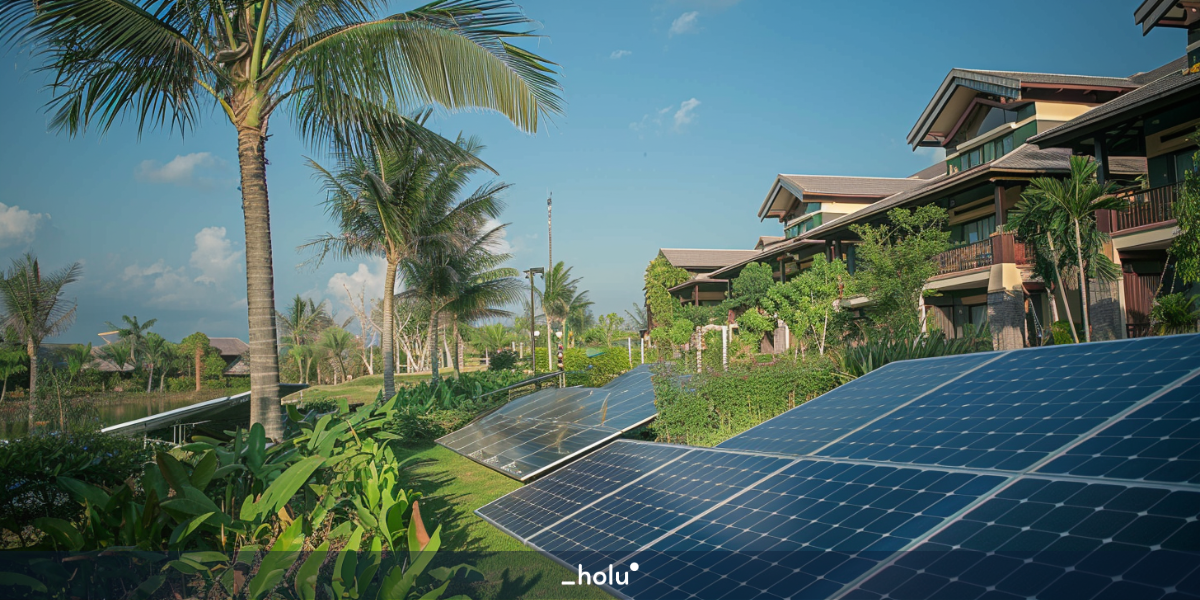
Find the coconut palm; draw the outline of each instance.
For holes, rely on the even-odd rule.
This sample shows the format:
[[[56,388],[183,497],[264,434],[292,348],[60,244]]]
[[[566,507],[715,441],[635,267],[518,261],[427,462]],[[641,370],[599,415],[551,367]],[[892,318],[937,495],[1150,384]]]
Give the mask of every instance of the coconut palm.
[[[0,281],[0,297],[6,316],[3,323],[22,341],[29,359],[29,395],[31,400],[37,397],[38,351],[44,338],[64,333],[73,321],[76,311],[76,302],[66,300],[61,292],[65,286],[78,280],[82,270],[80,263],[74,263],[43,277],[38,260],[31,254],[27,253],[12,261],[11,268]],[[33,409],[35,403],[31,401],[28,418],[31,429],[34,420]]]
[[[1013,232],[1033,258],[1033,271],[1047,286],[1049,303],[1053,322],[1060,320],[1054,293],[1057,290],[1062,299],[1067,322],[1074,323],[1064,285],[1062,284],[1061,265],[1062,244],[1055,242],[1056,237],[1061,237],[1061,233],[1054,230],[1053,219],[1054,207],[1046,195],[1027,190],[1009,214],[1004,227],[1006,231]],[[1073,340],[1078,343],[1078,335],[1074,326],[1068,328]],[[1045,185],[1036,178],[1031,184],[1031,190]]]
[[[632,303],[632,309],[624,311],[629,325],[630,329],[634,331],[639,331],[647,329],[647,320],[645,307],[636,303]]]
[[[102,358],[114,365],[117,371],[123,371],[127,368],[131,368],[132,354],[132,347],[130,343],[126,341],[120,341],[100,346],[99,351]]]
[[[368,133],[393,143],[414,135],[436,147],[440,138],[397,112],[435,104],[451,110],[480,108],[498,111],[524,131],[536,132],[541,117],[562,110],[552,63],[509,42],[533,35],[522,27],[531,23],[509,0],[438,0],[410,11],[381,17],[386,2],[358,0],[263,0],[244,2],[121,0],[5,0],[0,3],[0,38],[27,42],[44,58],[44,69],[51,72],[51,126],[74,135],[89,128],[105,131],[128,116],[142,129],[161,127],[186,133],[216,106],[236,130],[246,237],[247,291],[251,356],[251,423],[263,423],[270,439],[283,435],[278,392],[278,365],[265,152],[269,123],[280,108],[287,112],[302,137],[321,146],[332,141],[356,144]]]
[[[137,316],[122,315],[122,319],[125,325],[123,327],[116,325],[111,322],[106,322],[106,326],[116,332],[121,340],[125,340],[129,343],[131,354],[131,360],[136,362],[138,350],[142,349],[146,342],[148,330],[157,322],[157,319],[151,319],[143,323],[139,323]]]
[[[394,149],[374,148],[367,154],[344,153],[341,167],[335,174],[312,160],[310,164],[327,193],[326,209],[339,224],[340,232],[322,235],[304,246],[319,249],[318,264],[329,252],[346,259],[364,254],[382,256],[386,262],[382,306],[382,322],[390,323],[394,312],[396,278],[400,262],[411,256],[432,237],[446,235],[465,220],[499,216],[502,205],[498,197],[508,186],[504,184],[487,184],[463,202],[455,202],[470,177],[481,168],[474,158],[461,159],[428,149],[414,138]],[[395,394],[394,375],[395,331],[383,326],[381,340],[384,368],[384,396],[390,397]],[[460,138],[455,143],[464,157],[475,157],[483,148],[479,140]],[[428,116],[428,111],[415,118],[422,124]]]
[[[320,339],[317,346],[327,351],[341,376],[344,382],[347,378],[345,356],[354,349],[355,338],[352,334],[340,327],[332,326],[322,331]],[[337,383],[336,372],[334,378],[334,383]]]
[[[172,350],[171,345],[165,338],[155,333],[150,333],[145,336],[143,347],[143,361],[147,366],[149,371],[147,387],[147,393],[151,393],[153,386],[153,379],[156,367],[162,367],[164,363],[169,361]]]
[[[472,335],[473,343],[485,352],[485,358],[491,353],[502,349],[510,343],[515,337],[513,333],[503,323],[491,323],[477,327],[472,330]]]
[[[323,329],[333,324],[332,318],[324,301],[317,303],[310,299],[304,299],[298,294],[293,298],[287,311],[278,313],[277,318],[283,334],[289,354],[304,377],[306,373],[303,369],[305,355],[311,357],[311,352],[294,353],[295,349],[315,341]],[[301,383],[307,382],[302,379]]]
[[[560,261],[544,275],[544,287],[539,294],[544,311],[547,317],[547,335],[551,333],[550,329],[555,322],[561,327],[571,317],[581,322],[586,318],[586,311],[594,303],[587,298],[588,291],[579,291],[580,278],[571,279],[571,267],[566,267],[564,263]]]
[[[1117,188],[1112,182],[1100,183],[1095,175],[1100,164],[1085,156],[1070,156],[1070,173],[1065,179],[1039,178],[1032,180],[1025,194],[1047,203],[1051,211],[1051,229],[1067,233],[1059,246],[1064,250],[1059,260],[1073,264],[1079,280],[1081,299],[1081,309],[1086,341],[1091,342],[1090,317],[1087,283],[1089,276],[1110,280],[1120,275],[1115,265],[1102,251],[1105,235],[1096,228],[1095,215],[1096,210],[1125,210],[1128,202],[1111,194]]]
[[[458,272],[462,284],[455,289],[453,299],[446,304],[445,311],[452,316],[456,349],[455,356],[455,371],[459,374],[461,367],[461,343],[458,333],[458,324],[469,324],[480,320],[510,317],[512,313],[499,307],[515,303],[521,298],[523,289],[516,269],[498,267],[511,258],[511,254],[494,252],[483,246],[473,255],[469,254],[462,259]],[[498,238],[505,226],[501,225],[479,233],[482,238]],[[498,347],[505,343],[501,340]]]

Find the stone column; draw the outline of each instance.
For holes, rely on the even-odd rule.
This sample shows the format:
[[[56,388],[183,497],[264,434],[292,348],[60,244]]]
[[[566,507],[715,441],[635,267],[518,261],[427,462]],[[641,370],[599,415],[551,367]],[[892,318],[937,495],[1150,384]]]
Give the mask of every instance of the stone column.
[[[1120,280],[1110,282],[1095,280],[1089,280],[1090,320],[1093,341],[1100,341],[1122,339],[1126,337],[1125,315],[1121,301]]]
[[[994,263],[989,274],[988,297],[988,313],[989,325],[995,350],[1008,350],[1019,349],[1025,347],[1026,331],[1026,321],[1024,307],[1024,294],[1022,276],[1015,263],[1011,233],[992,236]]]

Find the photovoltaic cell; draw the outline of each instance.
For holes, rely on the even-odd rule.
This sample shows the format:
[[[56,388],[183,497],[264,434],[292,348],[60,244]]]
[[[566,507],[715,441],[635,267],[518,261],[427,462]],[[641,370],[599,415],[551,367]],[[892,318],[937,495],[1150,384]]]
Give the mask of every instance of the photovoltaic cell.
[[[648,365],[641,365],[600,388],[568,388],[543,390],[515,400],[459,430],[440,438],[437,442],[456,452],[519,480],[527,480],[652,420],[656,413]]]
[[[821,451],[817,455],[900,463],[1010,470],[1026,469],[1136,403],[1188,374],[1200,364],[1200,346],[1191,335],[1160,338],[1144,338],[1120,342],[1045,347],[1006,353],[946,386],[872,423]]]
[[[935,359],[891,363],[865,377],[861,377],[727,440],[716,447],[799,455],[808,454],[847,434],[890,410],[894,409],[993,357],[985,354],[969,354]]]
[[[616,442],[591,454],[584,460],[574,462],[557,471],[554,477],[540,479],[490,503],[477,511],[481,516],[504,529],[514,536],[524,540],[590,503],[651,471],[688,452],[686,448],[666,445],[650,446]]]
[[[1005,477],[931,470],[800,460],[653,544],[650,548],[627,559],[639,563],[642,574],[620,591],[636,598],[825,598],[868,571],[867,570],[1004,481]]]
[[[1151,481],[1200,483],[1200,377],[1195,377],[1132,412],[1039,469],[1040,473],[1057,473],[1083,476]]]
[[[1172,600],[1200,597],[1200,521],[1200,493],[1126,484],[1059,481],[1030,477],[1020,479],[945,528],[912,552],[905,553],[891,565],[872,576],[844,598],[864,600],[922,598],[982,599],[1039,598],[1044,600],[1133,599],[1157,599],[1173,588]]]

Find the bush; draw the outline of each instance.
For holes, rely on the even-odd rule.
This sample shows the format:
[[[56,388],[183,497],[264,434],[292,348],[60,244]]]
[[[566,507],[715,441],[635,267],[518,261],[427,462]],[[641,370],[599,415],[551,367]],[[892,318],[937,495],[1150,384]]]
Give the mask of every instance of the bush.
[[[61,476],[104,487],[116,486],[142,471],[144,464],[152,459],[153,451],[145,447],[142,440],[96,432],[35,435],[8,441],[0,452],[0,526],[16,533],[38,518],[54,518],[73,521],[83,514],[83,507],[72,499],[56,482]]]
[[[387,426],[387,431],[403,438],[405,442],[416,442],[437,439],[468,424],[476,415],[475,411],[452,409],[436,409],[423,412],[413,409],[399,410]]]
[[[510,350],[503,350],[491,355],[488,364],[488,371],[500,371],[513,370],[516,366],[519,359],[517,353]]]
[[[1075,343],[1071,331],[1071,323],[1059,320],[1051,324],[1051,330],[1054,344],[1058,345]]]
[[[658,418],[650,426],[659,441],[710,447],[836,387],[838,381],[832,360],[818,356],[798,360],[783,356],[773,364],[731,364],[728,371],[717,370],[695,375],[686,379],[679,376],[690,372],[677,363],[666,363],[657,369],[653,378]]]
[[[588,358],[586,349],[578,348],[564,348],[564,370],[569,373],[567,380],[569,385],[582,385],[588,387],[600,387],[626,371],[639,364],[640,358],[636,350],[631,364],[627,348],[614,346],[605,350],[604,353]],[[539,369],[544,370],[546,363],[546,349],[541,348],[536,350]],[[647,360],[651,359],[648,348]]]
[[[969,325],[964,328],[964,336],[959,338],[949,338],[941,331],[906,333],[875,329],[863,329],[864,339],[836,354],[842,376],[853,379],[892,362],[913,359],[946,356],[993,350],[990,330],[986,327],[975,329]]]

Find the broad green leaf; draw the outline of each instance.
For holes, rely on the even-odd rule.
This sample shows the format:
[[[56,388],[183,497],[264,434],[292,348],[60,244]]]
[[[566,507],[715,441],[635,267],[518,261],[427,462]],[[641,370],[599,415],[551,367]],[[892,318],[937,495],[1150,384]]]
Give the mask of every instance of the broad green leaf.
[[[256,575],[250,582],[248,588],[249,597],[253,600],[257,600],[264,597],[279,584],[286,572],[297,560],[303,543],[303,520],[298,519],[282,532],[275,543],[263,558],[260,564]]]
[[[209,518],[215,513],[208,512],[185,521],[177,526],[173,531],[168,541],[169,547],[174,548],[183,541]]]
[[[295,577],[294,586],[297,596],[302,600],[315,600],[317,579],[321,565],[327,556],[329,541],[327,540],[315,549],[306,559],[297,572]]]
[[[161,504],[163,510],[180,520],[207,513],[214,513],[214,522],[228,525],[230,520],[210,498],[195,488],[187,487],[182,494],[175,496]]]
[[[265,429],[261,423],[254,423],[251,427],[247,441],[246,449],[247,465],[256,475],[259,475],[265,462],[266,456],[266,440]]]
[[[47,588],[43,583],[31,577],[22,574],[9,572],[0,572],[0,586],[17,586],[29,588],[35,592],[47,593]]]
[[[195,552],[188,552],[181,555],[181,558],[200,563],[225,562],[229,560],[229,556],[223,553],[215,551],[199,551]]]
[[[173,456],[166,452],[158,451],[156,455],[155,459],[164,478],[173,490],[182,495],[186,489],[191,488],[190,478],[185,467]]]
[[[77,551],[82,548],[84,541],[82,535],[68,522],[61,519],[49,517],[34,519],[33,526],[49,535],[58,547],[72,551]]]
[[[291,466],[274,481],[270,485],[259,500],[249,507],[243,506],[242,513],[240,518],[247,521],[254,520],[257,516],[273,514],[290,500],[316,470],[321,466],[324,461],[323,457],[309,457]]]
[[[148,577],[148,578],[139,585],[126,596],[132,600],[146,600],[151,599],[165,581],[166,577],[159,575]]]
[[[106,506],[110,500],[110,496],[98,487],[83,482],[69,477],[57,477],[57,484],[80,501],[85,500],[94,506],[101,507]]]
[[[218,457],[214,451],[210,450],[195,464],[190,480],[191,485],[196,488],[203,491],[213,478],[218,467]]]

